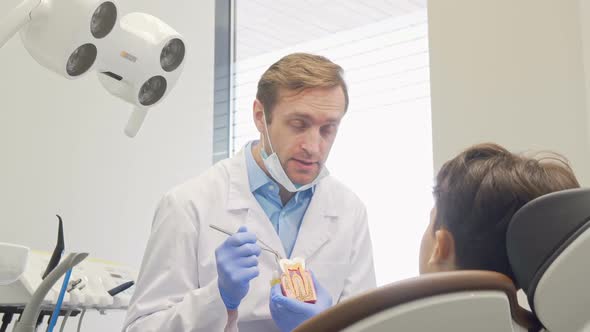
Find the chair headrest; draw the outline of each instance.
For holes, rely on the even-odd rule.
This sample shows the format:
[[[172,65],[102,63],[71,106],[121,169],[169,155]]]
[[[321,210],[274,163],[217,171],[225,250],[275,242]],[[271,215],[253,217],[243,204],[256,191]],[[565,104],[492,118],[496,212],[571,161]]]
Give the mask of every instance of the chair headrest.
[[[404,280],[380,287],[346,300],[303,323],[293,332],[322,331],[329,332],[342,330],[360,321],[395,307],[400,306],[416,301],[428,299],[436,296],[469,292],[471,299],[476,291],[498,291],[507,295],[510,314],[514,322],[523,327],[535,329],[540,326],[538,320],[529,312],[519,306],[516,297],[516,289],[510,278],[499,273],[488,271],[455,271],[453,272],[433,273],[414,278]],[[460,312],[459,315],[465,315],[465,312]],[[503,318],[510,320],[509,316]]]
[[[590,226],[590,188],[567,190],[556,192],[542,196],[524,205],[513,217],[508,228],[506,238],[507,253],[517,283],[526,293],[532,308],[534,309],[534,295],[539,281],[547,269],[558,256],[581,234]]]

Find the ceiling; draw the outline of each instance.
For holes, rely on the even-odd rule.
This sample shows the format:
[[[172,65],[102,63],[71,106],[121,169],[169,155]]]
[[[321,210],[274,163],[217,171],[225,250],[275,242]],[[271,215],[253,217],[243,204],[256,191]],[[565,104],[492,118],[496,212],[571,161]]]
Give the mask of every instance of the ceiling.
[[[236,48],[236,62],[245,59],[265,53],[312,40],[319,39],[333,33],[356,28],[390,18],[407,14],[426,8],[427,0],[297,0],[235,0],[236,11],[234,12],[236,28],[235,44]]]

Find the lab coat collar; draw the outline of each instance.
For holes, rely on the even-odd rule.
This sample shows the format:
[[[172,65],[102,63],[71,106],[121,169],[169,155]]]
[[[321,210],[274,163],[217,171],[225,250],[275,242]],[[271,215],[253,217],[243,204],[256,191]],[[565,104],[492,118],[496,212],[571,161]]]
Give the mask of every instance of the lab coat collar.
[[[251,206],[253,195],[250,190],[249,185],[245,154],[244,150],[242,150],[228,161],[229,186],[227,202],[227,210],[233,210],[247,209]]]
[[[292,252],[291,257],[301,257],[307,260],[315,254],[330,238],[333,234],[337,233],[339,214],[334,203],[333,197],[334,195],[328,182],[330,179],[328,177],[323,179],[318,183],[317,188],[305,214]]]

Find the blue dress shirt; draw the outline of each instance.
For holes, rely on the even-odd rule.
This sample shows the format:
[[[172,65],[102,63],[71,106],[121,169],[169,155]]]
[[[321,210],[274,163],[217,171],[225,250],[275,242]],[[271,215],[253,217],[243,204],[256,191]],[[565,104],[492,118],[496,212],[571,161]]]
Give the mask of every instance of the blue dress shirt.
[[[250,190],[268,217],[279,236],[288,258],[290,257],[305,213],[313,196],[315,186],[306,190],[296,193],[284,206],[279,195],[279,185],[265,173],[256,162],[252,153],[252,145],[257,141],[252,141],[247,144],[245,149],[246,163],[249,182],[250,186]]]

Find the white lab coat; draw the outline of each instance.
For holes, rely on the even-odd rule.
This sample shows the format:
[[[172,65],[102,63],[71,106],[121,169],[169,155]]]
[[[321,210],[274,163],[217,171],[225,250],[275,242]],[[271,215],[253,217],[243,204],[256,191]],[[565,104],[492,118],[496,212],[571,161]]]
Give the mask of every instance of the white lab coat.
[[[175,188],[164,196],[156,212],[135,291],[129,307],[124,330],[131,332],[168,331],[223,331],[227,321],[227,312],[219,293],[214,251],[228,236],[208,227],[212,224],[235,232],[242,224],[285,258],[285,253],[279,237],[266,215],[250,191],[244,151],[234,157],[220,162],[203,174]],[[304,217],[291,257],[303,257],[320,282],[332,295],[334,303],[376,286],[371,244],[365,207],[356,195],[329,175],[318,183],[315,192]],[[270,316],[269,307],[270,280],[276,264],[273,254],[262,251],[259,260],[260,275],[251,281],[249,292],[239,305],[239,332],[279,331]]]

